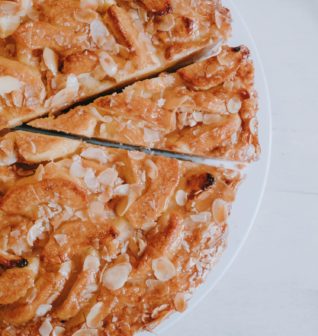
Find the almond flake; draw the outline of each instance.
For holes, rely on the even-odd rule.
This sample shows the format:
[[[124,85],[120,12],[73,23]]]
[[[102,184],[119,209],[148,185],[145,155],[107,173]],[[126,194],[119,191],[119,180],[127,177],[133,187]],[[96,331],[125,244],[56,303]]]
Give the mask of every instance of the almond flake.
[[[222,224],[227,220],[228,216],[228,204],[222,199],[215,199],[213,203],[212,208],[213,217],[216,223],[218,224]]]
[[[86,171],[84,178],[84,181],[87,187],[90,191],[94,193],[99,191],[100,189],[100,184],[95,175],[95,173],[93,169],[92,168],[88,168]]]
[[[42,233],[46,231],[46,228],[44,223],[43,220],[37,220],[34,225],[30,228],[27,234],[27,243],[28,243],[30,247],[32,247],[35,241],[40,237]]]
[[[203,114],[200,112],[197,111],[193,112],[193,119],[197,122],[202,122],[203,120]]]
[[[123,196],[128,195],[129,191],[129,184],[123,184],[118,186],[114,189],[113,194],[115,196]]]
[[[86,149],[81,153],[81,157],[88,159],[96,160],[97,161],[103,164],[107,163],[107,162],[109,158],[107,154],[102,149],[98,148],[91,147]]]
[[[114,168],[108,168],[102,172],[98,175],[98,180],[102,185],[107,186],[113,187],[117,178],[118,178],[118,173],[116,169]]]
[[[74,99],[77,97],[79,89],[79,82],[77,78],[78,77],[73,74],[69,74],[71,75],[68,75],[65,88],[59,91],[54,95],[48,99],[46,100],[45,105],[46,108],[57,108],[69,103],[69,101]]]
[[[223,116],[221,116],[217,114],[204,114],[203,117],[203,124],[208,125],[214,124],[220,122],[222,117]]]
[[[145,127],[144,130],[144,141],[148,144],[152,144],[156,142],[160,141],[160,132],[158,131],[153,130]]]
[[[186,192],[182,190],[178,190],[176,193],[176,203],[180,206],[184,206],[186,204],[187,200],[187,194]]]
[[[152,262],[152,268],[154,272],[155,277],[159,280],[164,282],[169,280],[173,278],[176,274],[176,270],[174,265],[168,258],[164,257],[159,257],[161,258],[155,259]]]
[[[122,218],[118,220],[118,221],[116,224],[115,229],[119,234],[120,235],[116,238],[121,242],[124,242],[132,235],[133,231],[132,227],[131,227],[127,221]]]
[[[103,309],[105,308],[103,302],[98,302],[92,307],[88,314],[86,318],[86,323],[88,328],[96,328],[100,327],[103,317]]]
[[[21,0],[19,1],[20,7],[19,14],[20,16],[24,16],[28,14],[32,9],[33,4],[32,1],[32,0]]]
[[[117,65],[113,59],[108,53],[104,52],[100,52],[99,57],[99,61],[101,66],[108,77],[114,78],[118,70],[118,66]]]
[[[187,306],[187,302],[186,302],[184,293],[177,293],[174,299],[174,304],[176,311],[180,312],[184,312],[186,310]]]
[[[43,60],[48,69],[52,72],[54,76],[56,76],[58,72],[58,57],[56,53],[51,49],[47,47],[46,47],[43,52]]]
[[[89,206],[89,215],[91,219],[98,219],[106,217],[106,213],[104,205],[104,202],[103,202],[96,200],[97,201],[92,201]]]
[[[229,113],[234,114],[238,113],[241,108],[242,104],[240,100],[238,98],[234,97],[235,98],[231,98],[227,103],[227,108]]]
[[[36,315],[39,317],[46,315],[52,308],[52,305],[50,304],[43,304],[39,306],[36,312]]]
[[[9,76],[0,76],[0,95],[7,94],[20,89],[22,87],[22,83],[17,79],[15,77]]]
[[[157,165],[151,160],[149,158],[146,162],[146,164],[148,168],[148,174],[151,179],[154,180],[158,177],[158,169]]]
[[[73,161],[70,168],[70,175],[73,177],[83,178],[84,177],[86,173],[86,169],[82,166],[81,159],[79,156],[74,156]]]
[[[78,94],[79,87],[79,83],[76,75],[72,74],[71,74],[67,76],[66,87],[67,92],[74,94],[74,96]]]
[[[16,31],[20,24],[20,18],[19,16],[7,15],[5,16],[0,17],[0,38],[4,39],[11,35]]]
[[[63,277],[68,278],[70,274],[72,267],[72,262],[70,261],[66,261],[68,262],[64,262],[61,266],[59,270],[59,272]]]
[[[215,10],[215,22],[218,29],[221,29],[222,27],[222,26],[224,19],[223,15],[217,10]]]
[[[210,222],[211,218],[211,213],[209,212],[203,212],[193,215],[191,215],[191,220],[194,222],[201,222],[205,223]]]
[[[49,319],[45,319],[39,329],[39,334],[42,336],[49,336],[53,329],[52,325],[51,324]]]
[[[108,289],[111,290],[117,290],[123,287],[128,279],[130,273],[132,269],[132,267],[130,263],[121,263],[123,264],[118,264],[106,270],[103,275],[102,278],[103,285]]]
[[[158,317],[159,313],[163,311],[170,306],[167,304],[163,304],[163,305],[156,307],[153,311],[151,315],[151,319],[152,317],[153,319],[157,317]]]
[[[53,329],[52,336],[59,336],[63,335],[64,331],[65,333],[65,328],[60,326],[57,326]]]
[[[105,25],[99,20],[93,20],[90,24],[90,30],[91,36],[93,40],[98,47],[102,48],[105,43],[106,43],[106,39],[109,34],[109,32]]]
[[[83,268],[84,271],[88,271],[97,272],[100,266],[100,260],[98,256],[94,255],[89,255],[85,258]]]

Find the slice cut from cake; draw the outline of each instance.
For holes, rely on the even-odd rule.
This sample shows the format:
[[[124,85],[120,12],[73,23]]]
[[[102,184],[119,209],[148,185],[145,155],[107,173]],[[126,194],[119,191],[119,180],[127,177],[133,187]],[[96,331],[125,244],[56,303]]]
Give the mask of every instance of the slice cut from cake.
[[[249,50],[243,46],[233,48],[225,46],[218,55],[180,69],[174,73],[163,73],[158,77],[138,82],[125,88],[123,92],[99,98],[89,105],[79,107],[59,116],[34,120],[28,124],[39,128],[56,130],[109,140],[122,143],[166,150],[183,153],[208,157],[216,157],[245,162],[257,160],[260,150],[258,141],[257,102],[257,97],[254,87],[254,69],[253,64],[249,59]]]

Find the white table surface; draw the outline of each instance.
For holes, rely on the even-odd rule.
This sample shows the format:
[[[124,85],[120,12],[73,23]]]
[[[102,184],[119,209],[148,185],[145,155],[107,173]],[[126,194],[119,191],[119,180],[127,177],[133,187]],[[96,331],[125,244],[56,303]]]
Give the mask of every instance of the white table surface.
[[[270,175],[263,202],[250,236],[231,268],[210,294],[189,314],[161,336],[318,336],[318,125],[318,0],[235,0],[236,4],[252,32],[260,53],[267,77],[272,100],[273,118],[273,149]]]

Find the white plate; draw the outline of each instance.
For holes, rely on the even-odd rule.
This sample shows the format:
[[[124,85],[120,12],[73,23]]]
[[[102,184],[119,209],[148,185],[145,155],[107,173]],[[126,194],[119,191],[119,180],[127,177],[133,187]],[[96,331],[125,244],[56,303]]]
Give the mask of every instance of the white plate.
[[[173,314],[155,329],[155,333],[161,335],[166,330],[191,311],[214,287],[221,278],[232,263],[246,239],[253,224],[260,206],[266,184],[270,161],[271,143],[271,111],[269,93],[262,65],[255,43],[249,30],[241,16],[237,8],[231,0],[224,0],[222,4],[231,10],[233,21],[233,36],[229,43],[230,45],[235,46],[243,44],[247,45],[251,51],[251,56],[254,62],[256,73],[256,86],[259,96],[259,137],[262,149],[261,157],[259,161],[253,164],[248,168],[247,177],[241,186],[234,204],[229,222],[229,231],[228,246],[215,267],[211,271],[203,285],[196,289],[186,312],[182,314],[176,313]],[[139,336],[149,335],[149,333],[142,332]]]

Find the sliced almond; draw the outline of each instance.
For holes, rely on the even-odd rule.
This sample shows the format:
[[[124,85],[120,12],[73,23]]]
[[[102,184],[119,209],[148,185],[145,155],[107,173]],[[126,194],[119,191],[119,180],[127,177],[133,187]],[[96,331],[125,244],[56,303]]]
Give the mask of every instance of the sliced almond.
[[[107,186],[113,187],[118,177],[118,173],[116,169],[114,168],[108,168],[102,172],[98,175],[98,180],[102,185]]]
[[[49,319],[45,319],[41,325],[39,329],[39,334],[42,336],[49,336],[53,329],[52,325]]]
[[[178,190],[176,193],[176,203],[180,206],[184,206],[186,204],[187,200],[187,193],[183,190]]]
[[[81,153],[81,157],[88,159],[95,160],[103,164],[107,162],[109,158],[107,154],[102,149],[98,148],[91,147],[86,149]]]
[[[74,156],[73,159],[73,161],[70,168],[70,175],[73,177],[83,178],[85,176],[86,172],[86,168],[83,167],[81,162],[81,158],[78,156]]]
[[[100,260],[98,256],[96,255],[88,255],[85,259],[84,261],[83,268],[84,271],[88,271],[97,272],[100,266]]]
[[[56,326],[53,330],[52,332],[52,336],[60,336],[64,334],[65,330],[65,328],[60,326]]]
[[[98,302],[92,307],[88,314],[86,318],[86,323],[89,329],[90,328],[96,328],[100,327],[103,317],[103,310],[105,309],[104,304],[103,302]]]
[[[105,25],[99,20],[93,20],[90,24],[90,30],[91,36],[96,45],[101,48],[104,46],[107,41],[107,36],[109,36],[109,32]]]
[[[216,223],[221,224],[222,224],[227,220],[228,216],[228,204],[222,199],[215,199],[212,206],[213,217]]]
[[[158,177],[158,169],[157,165],[151,160],[149,159],[146,161],[147,169],[148,167],[147,172],[148,174],[151,179],[154,180]]]
[[[46,315],[52,308],[52,305],[50,304],[43,304],[39,306],[36,312],[36,315],[39,317]]]
[[[61,266],[59,270],[59,272],[64,278],[68,278],[72,269],[72,262],[70,261],[66,261],[68,262],[64,262]]]
[[[174,304],[176,311],[180,312],[184,312],[186,310],[187,306],[187,300],[186,302],[184,293],[177,293],[174,299]]]
[[[176,274],[176,270],[174,264],[166,257],[161,257],[152,261],[152,268],[157,279],[164,282],[169,280],[173,278]]]
[[[240,111],[242,104],[242,102],[236,97],[232,97],[227,103],[227,108],[229,113],[234,114],[238,113]]]
[[[6,38],[11,35],[16,31],[20,24],[20,17],[18,16],[12,16],[8,15],[10,16],[4,16],[0,17],[0,38]],[[0,14],[1,16],[1,12]]]
[[[120,218],[116,223],[115,229],[118,233],[120,235],[116,238],[121,242],[124,242],[132,235],[133,231],[132,227],[131,226],[127,221],[122,218]]]
[[[17,79],[15,77],[9,76],[0,76],[0,95],[7,94],[20,89],[22,87],[22,83]]]
[[[116,76],[118,70],[118,66],[117,65],[113,59],[109,54],[105,52],[101,52],[100,54],[99,52],[99,60],[100,64],[104,71],[107,76],[113,78]]]
[[[105,287],[110,290],[117,290],[123,287],[128,279],[130,273],[132,269],[132,267],[130,263],[121,263],[123,264],[118,264],[110,268],[105,271],[102,277],[102,282]]]
[[[105,218],[107,214],[105,210],[104,203],[104,202],[97,200],[96,201],[92,201],[89,206],[89,212],[88,210],[89,216],[93,221],[95,220],[99,220]]]
[[[211,213],[209,212],[202,212],[194,215],[190,215],[192,216],[190,217],[193,222],[201,223],[200,222],[206,223],[210,222],[211,218]]]
[[[146,144],[151,145],[159,141],[160,141],[160,132],[155,130],[150,129],[145,127],[144,130],[144,140]]]
[[[56,76],[58,72],[58,57],[56,53],[51,49],[47,47],[43,50],[43,60],[47,68],[52,72],[54,76]]]

